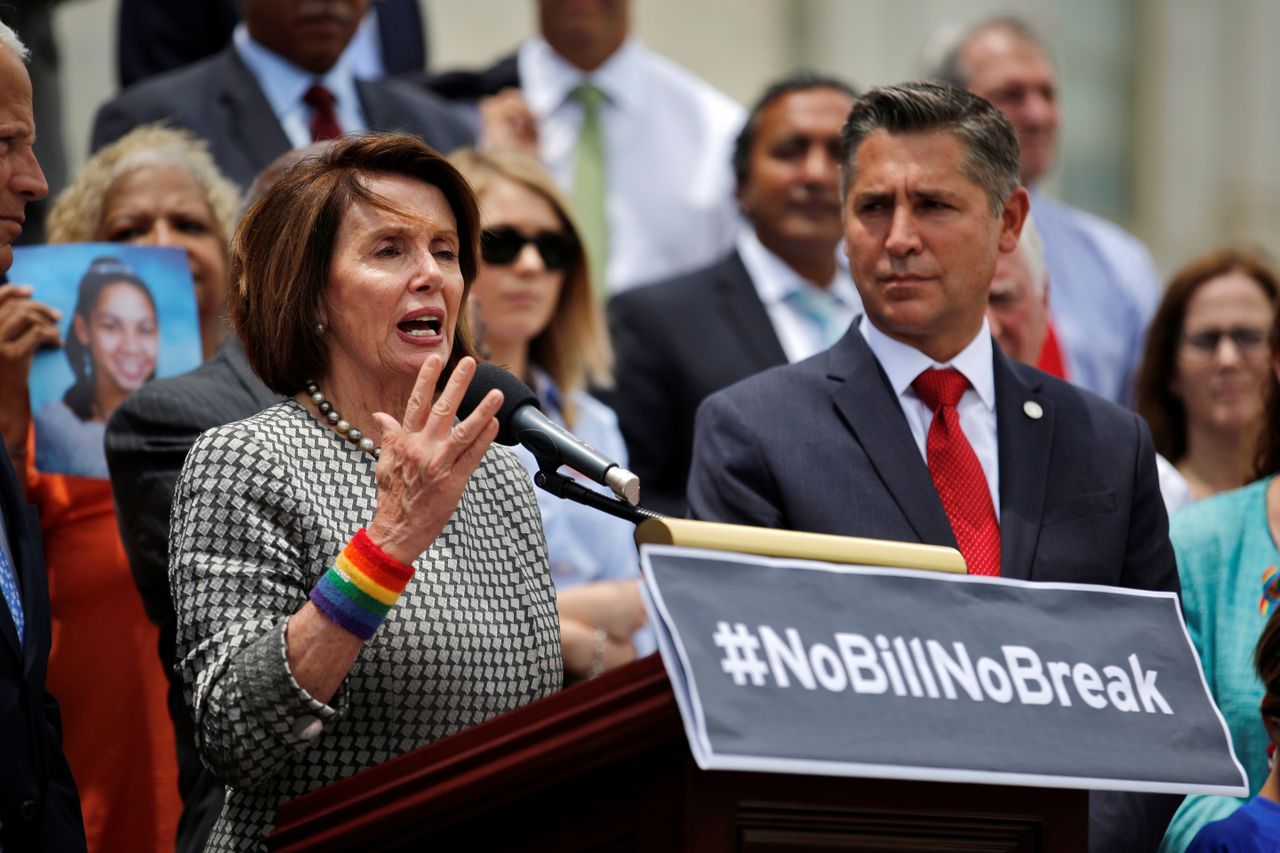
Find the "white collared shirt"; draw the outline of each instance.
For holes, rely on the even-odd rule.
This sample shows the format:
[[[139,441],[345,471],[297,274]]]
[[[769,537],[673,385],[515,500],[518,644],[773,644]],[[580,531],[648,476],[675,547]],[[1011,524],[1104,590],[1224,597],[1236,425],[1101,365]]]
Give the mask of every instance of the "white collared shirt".
[[[858,328],[889,380],[922,457],[927,462],[926,440],[934,414],[912,387],[912,382],[925,370],[931,368],[954,368],[966,377],[970,383],[957,406],[961,427],[983,468],[998,521],[1000,516],[998,445],[992,338],[985,318],[977,336],[947,364],[938,363],[917,349],[889,337],[874,326],[864,314]]]
[[[582,108],[570,94],[581,83],[588,80],[606,94],[600,117],[605,154],[609,248],[606,275],[610,292],[694,270],[718,260],[730,250],[741,221],[733,191],[734,183],[730,161],[734,140],[745,119],[744,108],[673,62],[649,51],[632,38],[626,41],[605,63],[588,75],[566,62],[539,36],[521,44],[516,58],[523,93],[539,124],[539,155],[561,188],[571,194]]]
[[[293,148],[302,148],[312,143],[310,126],[313,110],[301,99],[313,83],[321,83],[334,94],[338,122],[344,132],[363,132],[368,128],[347,56],[343,54],[332,68],[323,75],[315,75],[300,68],[250,38],[244,23],[236,26],[233,38],[234,47],[257,81]]]
[[[826,349],[830,342],[820,340],[812,320],[799,311],[788,299],[789,294],[798,290],[808,291],[815,298],[823,300],[838,327],[844,330],[862,310],[862,302],[849,273],[847,260],[841,247],[836,247],[836,271],[826,288],[820,288],[800,275],[784,261],[761,243],[754,229],[748,225],[740,229],[736,242],[738,252],[776,333],[789,362],[797,362]]]

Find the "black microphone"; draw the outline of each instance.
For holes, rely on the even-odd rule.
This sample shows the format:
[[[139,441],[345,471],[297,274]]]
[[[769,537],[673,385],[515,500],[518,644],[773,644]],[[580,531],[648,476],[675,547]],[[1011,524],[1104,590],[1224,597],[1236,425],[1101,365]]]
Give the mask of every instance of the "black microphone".
[[[496,416],[499,424],[498,442],[509,446],[519,443],[532,452],[542,465],[554,468],[567,465],[592,480],[606,486],[634,507],[639,503],[639,478],[548,418],[541,410],[536,395],[528,386],[508,371],[490,363],[480,363],[458,409],[458,417],[464,418],[470,415],[490,390],[495,388],[503,392],[504,402]]]

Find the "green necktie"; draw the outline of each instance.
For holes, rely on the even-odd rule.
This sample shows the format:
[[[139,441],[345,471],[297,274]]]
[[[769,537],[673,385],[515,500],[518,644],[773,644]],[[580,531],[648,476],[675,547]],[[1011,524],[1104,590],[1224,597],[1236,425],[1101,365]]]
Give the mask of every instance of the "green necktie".
[[[571,204],[576,215],[586,246],[593,286],[601,300],[608,294],[605,271],[608,254],[608,226],[606,208],[605,154],[601,124],[601,108],[606,99],[605,93],[591,82],[582,82],[570,94],[581,105],[583,116],[575,153],[574,174]]]

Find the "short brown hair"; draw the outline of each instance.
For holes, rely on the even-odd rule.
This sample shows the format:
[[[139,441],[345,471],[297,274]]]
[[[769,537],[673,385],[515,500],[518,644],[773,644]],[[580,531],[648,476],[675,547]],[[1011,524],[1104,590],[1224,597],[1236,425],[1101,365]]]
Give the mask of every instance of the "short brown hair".
[[[362,176],[399,175],[421,181],[442,191],[457,221],[464,291],[445,374],[464,356],[473,355],[465,305],[478,265],[479,215],[474,194],[462,175],[441,155],[414,136],[400,134],[370,134],[345,138],[318,155],[304,159],[279,177],[246,211],[233,238],[229,313],[234,328],[241,339],[251,368],[272,391],[289,396],[328,370],[327,338],[314,334],[338,232],[346,210],[360,202],[412,218],[413,212],[396,208],[361,184]]]
[[[589,381],[596,388],[611,387],[613,357],[599,304],[595,298],[582,239],[569,205],[547,171],[537,160],[522,154],[498,151],[482,152],[470,148],[453,152],[450,159],[470,182],[478,195],[483,196],[496,181],[505,180],[521,186],[544,198],[556,212],[565,228],[578,245],[573,261],[568,271],[551,322],[530,344],[530,360],[548,373],[562,393],[561,412],[568,426],[573,427],[576,413],[570,392],[584,388]]]
[[[1136,382],[1137,410],[1150,427],[1156,451],[1175,464],[1187,454],[1186,412],[1183,403],[1173,392],[1172,386],[1177,374],[1177,356],[1189,303],[1195,292],[1211,280],[1238,271],[1254,279],[1274,305],[1280,295],[1280,279],[1268,260],[1257,252],[1236,248],[1223,248],[1195,258],[1176,273],[1170,282],[1148,330],[1143,358]]]

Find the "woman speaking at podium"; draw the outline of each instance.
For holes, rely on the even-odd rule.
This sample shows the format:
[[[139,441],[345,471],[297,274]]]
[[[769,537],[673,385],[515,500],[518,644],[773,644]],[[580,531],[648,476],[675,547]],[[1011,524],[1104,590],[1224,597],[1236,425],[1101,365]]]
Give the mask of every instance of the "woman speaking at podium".
[[[501,395],[493,390],[471,415],[455,423],[456,408],[475,369],[466,322],[466,296],[477,270],[478,214],[472,190],[449,163],[412,136],[352,137],[287,172],[246,212],[234,243],[230,313],[253,369],[271,389],[293,398],[246,420],[204,433],[188,456],[174,500],[170,574],[178,620],[177,655],[203,758],[229,786],[226,805],[210,839],[210,850],[257,849],[281,802],[555,691],[562,677],[555,605],[537,506],[521,462],[493,442]]]

